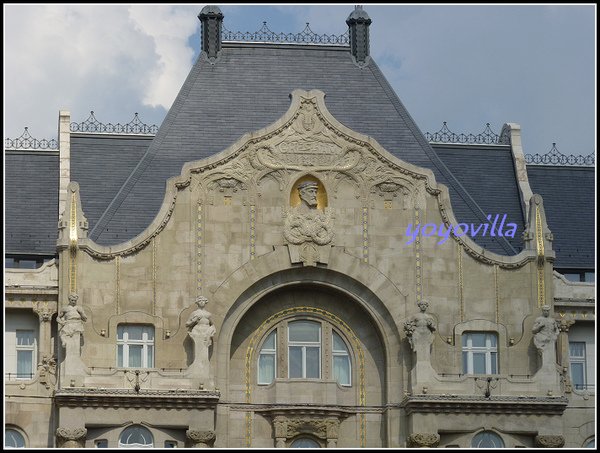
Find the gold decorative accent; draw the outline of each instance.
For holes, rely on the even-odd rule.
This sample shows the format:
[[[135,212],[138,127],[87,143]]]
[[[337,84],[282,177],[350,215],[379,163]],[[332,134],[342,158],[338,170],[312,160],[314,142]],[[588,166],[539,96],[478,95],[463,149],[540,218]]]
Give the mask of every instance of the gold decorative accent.
[[[392,209],[393,205],[393,204],[392,200],[384,200],[384,209],[388,210]]]
[[[202,246],[203,230],[203,226],[202,203],[198,201],[197,208],[197,220],[196,255],[197,287],[197,296],[201,296],[203,292],[202,290],[203,286],[203,250]]]
[[[538,259],[537,277],[538,297],[538,307],[545,305],[545,294],[544,263],[545,259],[543,230],[542,225],[542,221],[539,206],[536,206],[536,239]]]
[[[231,206],[232,202],[232,197],[230,196],[224,196],[223,198],[223,202],[224,206]]]
[[[463,322],[465,317],[464,296],[463,276],[462,255],[462,248],[460,243],[457,243],[458,266],[459,288],[460,317],[461,322]]]
[[[420,235],[417,235],[414,242],[415,246],[415,268],[416,290],[416,303],[418,304],[422,299],[422,271],[421,256],[422,256]],[[419,228],[420,222],[420,210],[415,208],[415,229]]]
[[[255,259],[256,255],[255,245],[256,241],[256,205],[250,205],[250,258],[251,260]]]
[[[499,282],[498,269],[498,265],[494,265],[494,277],[495,299],[495,322],[499,324],[499,303],[500,305],[499,296]]]
[[[69,233],[70,245],[69,275],[69,285],[70,293],[76,293],[77,291],[76,279],[77,265],[76,261],[77,255],[77,244],[78,240],[77,235],[77,206],[75,193],[71,193],[70,223]]]
[[[152,304],[152,314],[156,316],[156,273],[157,269],[156,262],[156,239],[154,236],[152,239],[152,289],[153,293]]]
[[[120,261],[121,257],[116,255],[115,259],[116,275],[116,314],[120,314]]]
[[[363,235],[363,262],[368,263],[369,244],[368,241],[368,219],[369,215],[367,207],[363,207],[362,213]]]
[[[364,353],[357,336],[353,330],[342,320],[335,315],[323,309],[312,307],[301,306],[285,309],[272,315],[264,321],[256,330],[250,341],[246,351],[245,370],[245,387],[246,403],[251,404],[251,384],[252,366],[254,359],[254,352],[255,346],[262,337],[265,331],[275,322],[290,316],[300,313],[317,315],[322,317],[344,330],[354,347],[358,359],[359,381],[359,406],[366,406],[366,395],[365,372]],[[252,411],[246,411],[246,446],[251,447],[252,440],[251,436],[252,426]],[[360,429],[361,447],[366,447],[366,420],[365,415],[363,412],[360,417]]]

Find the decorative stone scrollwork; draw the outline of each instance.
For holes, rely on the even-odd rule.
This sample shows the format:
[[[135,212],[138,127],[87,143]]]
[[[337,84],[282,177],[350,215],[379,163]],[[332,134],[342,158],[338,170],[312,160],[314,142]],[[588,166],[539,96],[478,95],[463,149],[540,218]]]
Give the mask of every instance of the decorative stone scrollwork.
[[[276,416],[273,420],[273,424],[275,433],[276,443],[277,447],[283,447],[286,441],[302,434],[309,434],[323,440],[327,440],[329,446],[334,447],[339,435],[339,430],[340,420],[336,418],[291,417],[281,416]]]
[[[50,382],[51,380],[55,381],[56,371],[56,359],[52,356],[44,356],[38,366],[39,382],[44,385],[48,389],[54,384]]]
[[[413,433],[408,436],[407,441],[407,447],[430,448],[437,447],[439,443],[440,439],[439,434],[435,433]]]
[[[215,432],[211,430],[202,431],[198,430],[186,430],[186,435],[191,448],[211,448],[213,445],[216,438]]]
[[[286,214],[284,228],[284,237],[290,244],[299,245],[309,241],[320,246],[330,244],[334,237],[333,220],[329,211],[322,213],[320,211],[312,212],[300,212],[288,211]]]
[[[78,428],[72,429],[60,427],[56,429],[57,448],[81,448],[85,447],[85,441],[87,433],[87,428]]]
[[[539,435],[535,437],[535,446],[543,448],[561,448],[564,446],[565,440],[563,436],[557,435]]]

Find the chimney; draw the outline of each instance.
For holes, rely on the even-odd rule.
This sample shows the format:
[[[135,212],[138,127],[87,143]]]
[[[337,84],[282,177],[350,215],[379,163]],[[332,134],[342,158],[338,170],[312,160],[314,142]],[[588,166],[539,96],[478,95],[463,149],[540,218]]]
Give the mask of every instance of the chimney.
[[[369,27],[372,21],[366,12],[363,10],[361,5],[357,5],[354,10],[349,16],[346,22],[349,27],[349,34],[351,50],[351,53],[356,63],[360,66],[367,64],[369,59]]]
[[[208,60],[212,63],[214,63],[218,56],[218,54],[221,49],[221,38],[222,24],[224,16],[218,6],[214,5],[208,5],[203,8],[198,16],[201,23],[201,50],[206,53]]]

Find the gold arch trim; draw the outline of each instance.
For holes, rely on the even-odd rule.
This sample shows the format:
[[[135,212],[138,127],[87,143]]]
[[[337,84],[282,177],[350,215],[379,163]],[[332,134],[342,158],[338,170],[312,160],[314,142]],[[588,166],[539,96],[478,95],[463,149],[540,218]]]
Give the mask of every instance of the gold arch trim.
[[[76,264],[77,244],[78,240],[77,233],[77,205],[75,193],[71,193],[71,197],[69,223],[70,256],[69,265],[69,287],[70,293],[76,293],[77,289],[76,274],[77,268]]]
[[[255,332],[251,339],[246,351],[245,370],[245,387],[246,403],[251,404],[252,365],[254,361],[254,354],[256,346],[265,333],[273,324],[293,315],[302,314],[315,315],[323,318],[331,322],[338,327],[343,329],[351,342],[358,358],[359,386],[359,406],[366,406],[365,375],[364,353],[357,336],[353,330],[342,320],[332,313],[320,308],[303,306],[289,308],[273,314],[262,323]],[[247,411],[245,416],[246,426],[246,446],[251,448],[252,442],[252,422],[253,412]],[[366,443],[366,413],[360,413],[360,431],[361,447],[365,447]]]

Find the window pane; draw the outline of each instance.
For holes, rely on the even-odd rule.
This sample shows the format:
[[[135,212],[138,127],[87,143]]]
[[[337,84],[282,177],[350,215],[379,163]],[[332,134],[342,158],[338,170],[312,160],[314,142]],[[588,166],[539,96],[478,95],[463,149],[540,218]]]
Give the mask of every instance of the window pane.
[[[497,374],[497,353],[491,353],[491,368],[490,373],[493,374]]]
[[[494,348],[498,347],[497,346],[497,338],[495,334],[488,334],[486,335],[490,342],[490,346]]]
[[[585,272],[585,282],[592,283],[596,282],[595,281],[595,272]]]
[[[289,378],[299,378],[303,377],[302,368],[302,347],[290,346],[289,349]]]
[[[333,356],[333,364],[334,378],[339,384],[344,385],[350,385],[350,362],[348,356]]]
[[[124,367],[123,360],[123,345],[118,345],[118,351],[117,366],[120,367]]]
[[[299,438],[294,441],[291,445],[292,448],[320,448],[320,445],[315,441],[311,439],[307,438]]]
[[[118,327],[117,325],[117,338],[120,340],[122,340],[124,336],[125,327],[123,325],[119,325]]]
[[[578,273],[565,273],[567,274],[563,274],[566,279],[570,281],[577,282],[581,281],[580,280],[580,274]]]
[[[19,350],[17,353],[17,378],[32,378],[33,362],[33,351],[23,350]]]
[[[151,368],[154,366],[153,359],[153,347],[152,345],[148,345],[147,348],[147,360],[146,367]]]
[[[333,351],[340,352],[348,352],[347,346],[340,336],[335,332],[333,332]]]
[[[467,334],[471,337],[472,341],[472,346],[475,347],[484,347],[486,346],[485,342],[486,336],[486,334],[480,333],[470,333],[472,334]]]
[[[485,359],[485,354],[483,353],[473,353],[473,373],[476,374],[486,374]]]
[[[320,378],[320,347],[306,347],[306,378]]]
[[[152,446],[153,442],[152,436],[149,430],[141,426],[131,426],[125,429],[121,435],[119,441],[122,446]]]
[[[95,443],[95,448],[108,448],[108,440],[104,439],[100,439],[102,440],[96,440]]]
[[[146,335],[146,338],[143,339],[148,340],[154,340],[154,327],[150,326],[145,326],[147,327],[143,327],[143,331]]]
[[[462,356],[463,368],[463,372],[464,374],[468,374],[469,373],[468,362],[468,353],[464,351],[463,350]],[[463,341],[465,337],[463,335]]]
[[[258,380],[259,384],[269,384],[274,381],[275,375],[275,354],[261,354],[259,357],[259,375]]]
[[[130,345],[128,350],[129,354],[129,363],[126,365],[129,367],[142,367],[142,345]]]
[[[570,357],[577,357],[584,358],[585,356],[585,342],[570,342],[569,345]]]
[[[25,442],[23,436],[17,431],[13,429],[5,429],[5,447],[14,448],[25,448]]]
[[[136,326],[130,325],[131,326],[126,326],[126,330],[128,334],[128,339],[131,340],[142,340],[142,335],[144,328],[140,326]]]
[[[266,339],[263,344],[262,349],[266,349],[275,350],[276,331],[275,330],[270,333]]]
[[[499,436],[494,433],[490,431],[479,432],[473,439],[472,442],[472,447],[477,448],[504,448],[504,444],[502,440]]]
[[[16,330],[17,345],[22,346],[30,346],[34,345],[34,331],[30,330]]]
[[[289,341],[302,342],[320,342],[320,324],[315,322],[307,321],[296,321],[288,324],[289,332]]]
[[[585,384],[584,365],[583,363],[571,363],[571,377],[573,386],[577,389],[583,389]]]

